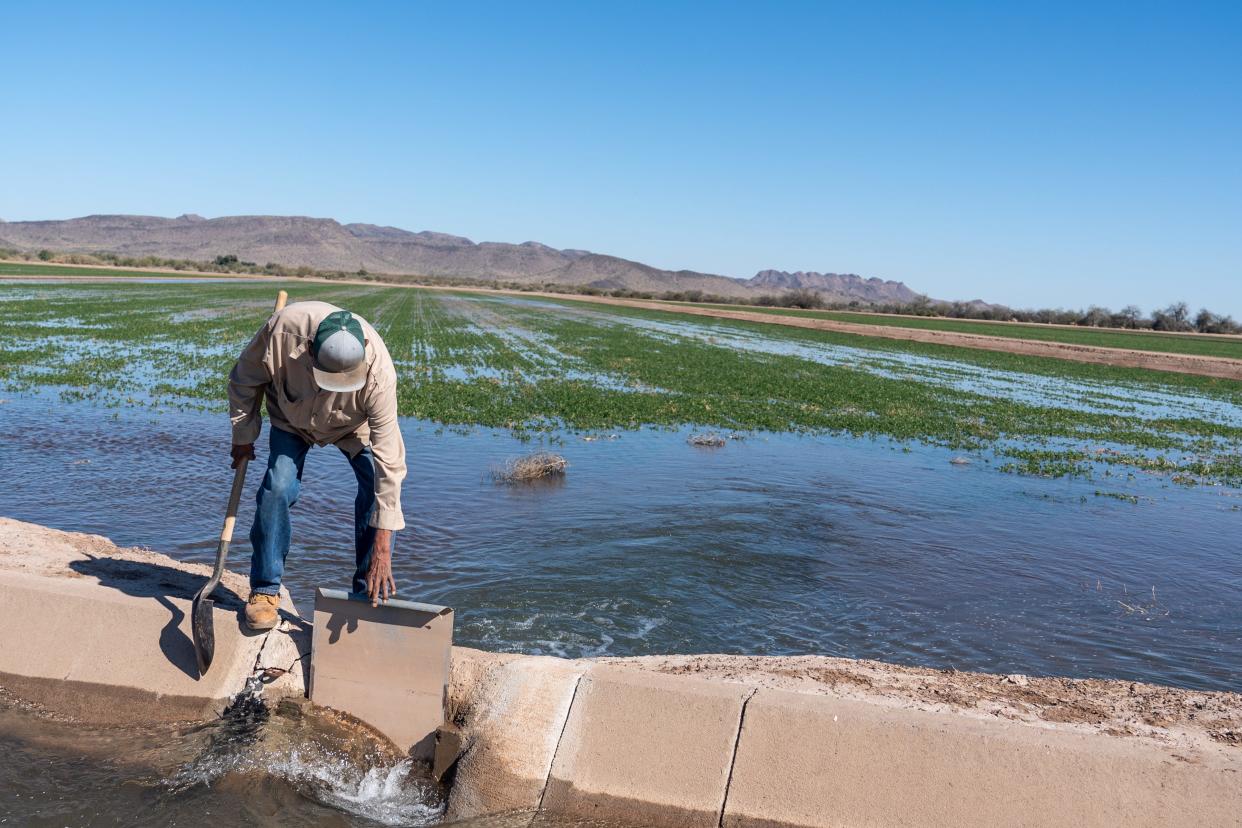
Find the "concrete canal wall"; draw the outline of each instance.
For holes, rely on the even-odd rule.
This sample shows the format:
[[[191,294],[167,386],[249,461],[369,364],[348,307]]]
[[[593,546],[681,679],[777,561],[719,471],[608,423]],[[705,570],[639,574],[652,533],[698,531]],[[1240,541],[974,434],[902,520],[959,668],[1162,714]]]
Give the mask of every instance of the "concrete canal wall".
[[[190,601],[210,574],[210,567],[183,563],[152,551],[119,548],[103,537],[55,530],[0,517],[0,686],[55,710],[88,722],[165,721],[200,719],[217,714],[252,675],[264,675],[271,695],[303,693],[303,654],[309,647],[309,628],[298,617],[286,593],[282,607],[285,619],[278,629],[257,636],[244,633],[236,620],[248,588],[245,579],[228,572],[215,594],[216,659],[206,676],[199,677],[190,628]]]
[[[542,807],[545,811],[656,826],[1020,825],[1237,826],[1242,812],[1242,697],[1123,682],[982,675],[822,657],[675,656],[581,660],[490,653],[458,647],[453,649],[446,716],[460,729],[461,751],[452,773],[447,819]],[[246,588],[240,577],[226,579],[217,604],[217,660],[206,679],[197,678],[188,626],[189,600],[208,572],[154,553],[116,548],[106,540],[0,519],[0,687],[48,707],[93,721],[196,718],[212,714],[253,675],[265,676],[268,697],[304,694],[309,625],[291,611],[278,631],[250,638],[238,630],[237,613]]]
[[[450,697],[465,733],[464,751],[449,802],[449,817],[461,818],[508,808],[533,808],[642,825],[729,826],[997,826],[1132,826],[1238,826],[1242,805],[1242,696],[1109,681],[1079,681],[932,671],[825,657],[678,656],[580,661],[500,655],[457,648]]]

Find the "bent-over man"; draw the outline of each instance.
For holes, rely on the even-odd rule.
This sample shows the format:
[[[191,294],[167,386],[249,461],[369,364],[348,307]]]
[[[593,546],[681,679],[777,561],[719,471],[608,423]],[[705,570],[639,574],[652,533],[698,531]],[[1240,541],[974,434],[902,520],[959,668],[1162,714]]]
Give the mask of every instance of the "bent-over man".
[[[271,629],[278,621],[279,591],[291,537],[290,510],[298,498],[305,458],[312,445],[334,445],[346,456],[357,480],[354,521],[356,564],[351,587],[355,593],[368,593],[373,605],[396,593],[391,567],[392,533],[405,528],[399,495],[406,472],[404,443],[398,427],[395,367],[381,338],[370,324],[345,310],[321,301],[296,302],[273,314],[241,354],[228,379],[234,468],[242,457],[254,459],[254,443],[261,431],[260,405],[265,398],[270,422],[270,449],[266,472],[257,495],[257,510],[250,537],[253,548],[250,577],[251,592],[244,614],[250,629]]]

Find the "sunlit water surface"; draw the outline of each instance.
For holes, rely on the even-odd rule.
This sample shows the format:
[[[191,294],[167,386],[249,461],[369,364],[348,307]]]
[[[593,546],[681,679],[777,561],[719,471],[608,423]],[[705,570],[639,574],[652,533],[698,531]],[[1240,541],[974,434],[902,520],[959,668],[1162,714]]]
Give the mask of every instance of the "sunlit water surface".
[[[486,429],[450,430],[407,419],[402,425],[411,466],[403,495],[408,529],[398,535],[395,565],[401,596],[456,607],[456,643],[484,648],[574,657],[677,652],[818,653],[969,670],[1138,679],[1203,689],[1234,689],[1242,672],[1242,579],[1237,538],[1242,522],[1242,491],[1224,487],[1185,488],[1157,476],[1047,479],[1000,473],[985,453],[956,466],[949,451],[882,440],[786,435],[747,435],[715,450],[689,446],[686,431],[626,431],[589,440],[569,433],[548,445],[571,463],[563,481],[517,486],[494,483],[488,471],[509,457],[541,447]],[[97,407],[44,395],[10,397],[0,408],[0,514],[149,547],[185,560],[212,561],[229,484],[227,418],[204,413]],[[346,586],[352,569],[352,472],[336,448],[316,448],[309,454],[285,578],[297,604],[307,612],[316,585]],[[253,493],[265,461],[265,434],[243,500],[230,568],[247,573]]]
[[[455,607],[457,643],[491,649],[570,656],[706,652],[837,655],[961,670],[1121,678],[1203,689],[1237,689],[1242,672],[1242,570],[1237,559],[1242,491],[1220,487],[1183,488],[1159,476],[1053,480],[1000,473],[985,453],[956,466],[950,451],[882,440],[784,435],[740,435],[718,450],[690,447],[685,430],[563,436],[542,445],[566,455],[571,465],[563,481],[517,487],[494,483],[488,471],[509,457],[542,447],[487,429],[449,430],[408,419],[402,423],[411,465],[404,498],[408,528],[397,537],[396,568],[401,596]],[[50,747],[47,724],[35,727],[11,710],[0,717],[0,819],[23,825],[262,823],[278,812],[282,822],[312,825],[422,824],[440,814],[435,792],[396,765],[341,762],[301,741],[265,737],[265,751],[202,752],[199,737],[132,734],[149,745],[95,749],[75,738]],[[189,561],[211,561],[229,485],[227,420],[222,415],[62,403],[56,394],[10,395],[0,407],[0,514],[65,529],[103,534],[123,545],[143,545]],[[339,452],[330,448],[310,452],[286,581],[304,613],[317,585],[345,586],[351,571],[352,474]],[[245,574],[253,497],[265,457],[264,443],[248,484],[230,567]],[[165,745],[135,773],[118,756],[141,757],[151,744]]]

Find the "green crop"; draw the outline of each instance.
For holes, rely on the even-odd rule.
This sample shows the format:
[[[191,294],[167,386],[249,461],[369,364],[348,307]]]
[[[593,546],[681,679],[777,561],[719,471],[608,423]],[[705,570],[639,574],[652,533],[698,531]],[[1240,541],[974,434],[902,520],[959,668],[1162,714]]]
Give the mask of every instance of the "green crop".
[[[378,286],[237,281],[229,282],[29,284],[0,284],[0,385],[10,389],[53,387],[66,396],[122,405],[192,406],[222,411],[228,372],[239,350],[268,316],[276,290],[289,289],[292,301],[318,298],[350,309],[376,325],[398,366],[400,413],[450,425],[504,427],[522,435],[548,431],[691,426],[736,430],[829,432],[923,442],[998,456],[1001,469],[1025,474],[1107,476],[1120,472],[1242,486],[1242,382],[940,346],[560,300]]]
[[[9,276],[28,276],[37,278],[58,277],[79,277],[138,278],[146,280],[195,276],[201,278],[201,274],[184,274],[174,271],[163,271],[132,269],[117,267],[103,267],[75,266],[39,263],[17,262],[0,262],[0,275]]]

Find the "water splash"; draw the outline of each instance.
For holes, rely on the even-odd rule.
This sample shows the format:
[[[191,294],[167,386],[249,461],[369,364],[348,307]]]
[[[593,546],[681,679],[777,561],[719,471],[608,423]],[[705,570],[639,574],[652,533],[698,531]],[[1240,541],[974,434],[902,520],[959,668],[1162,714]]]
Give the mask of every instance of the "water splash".
[[[343,758],[333,759],[312,753],[305,755],[303,751],[294,750],[285,756],[265,765],[266,772],[291,782],[305,795],[326,805],[387,825],[429,825],[439,820],[445,808],[433,783],[415,774],[411,760],[403,760],[391,765],[372,767],[362,770]]]
[[[408,759],[398,757],[360,734],[313,716],[291,721],[281,716],[271,717],[258,694],[243,690],[215,724],[204,749],[161,781],[167,794],[174,797],[196,788],[217,786],[241,779],[267,785],[272,779],[283,782],[314,802],[384,825],[430,825],[441,819],[445,805],[442,790]]]

